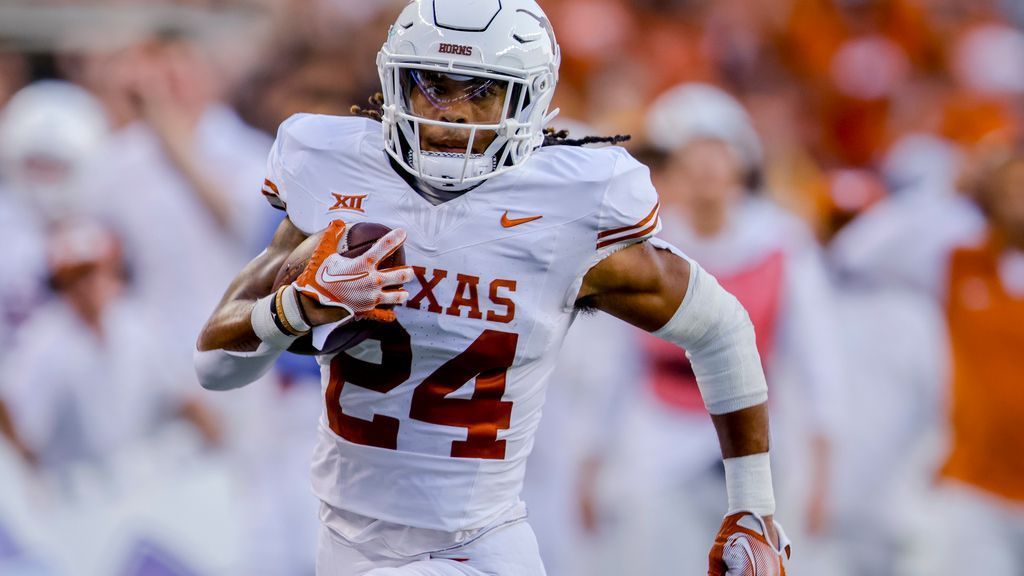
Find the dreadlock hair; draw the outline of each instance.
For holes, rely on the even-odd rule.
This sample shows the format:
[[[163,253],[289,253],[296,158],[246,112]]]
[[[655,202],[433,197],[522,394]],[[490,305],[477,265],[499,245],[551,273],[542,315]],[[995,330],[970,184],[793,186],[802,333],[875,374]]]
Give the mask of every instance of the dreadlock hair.
[[[553,128],[545,128],[544,133],[544,140],[542,146],[554,146],[558,145],[579,147],[591,144],[607,144],[614,145],[632,140],[632,135],[616,135],[607,137],[589,136],[577,139],[571,139],[568,130],[557,130]],[[369,106],[365,108],[359,105],[353,105],[350,109],[351,114],[368,118],[377,121],[381,121],[383,112],[382,108],[384,100],[382,92],[377,92],[367,99]]]
[[[369,108],[364,108],[358,105],[351,106],[350,113],[357,116],[362,116],[377,121],[382,121],[383,108],[384,98],[382,92],[377,92],[368,98]]]
[[[544,131],[544,141],[542,146],[554,146],[558,145],[571,146],[584,146],[590,144],[607,144],[614,145],[632,140],[632,135],[617,135],[605,137],[593,136],[588,136],[577,139],[573,139],[569,138],[570,134],[568,130],[557,130],[553,128],[546,128]]]

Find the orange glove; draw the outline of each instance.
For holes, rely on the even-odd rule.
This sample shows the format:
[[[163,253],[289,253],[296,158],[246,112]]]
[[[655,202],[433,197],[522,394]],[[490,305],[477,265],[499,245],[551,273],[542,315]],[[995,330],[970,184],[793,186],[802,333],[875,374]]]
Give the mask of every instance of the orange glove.
[[[294,284],[296,290],[326,306],[345,308],[356,319],[370,318],[381,321],[394,321],[394,312],[389,310],[377,310],[378,305],[401,305],[409,298],[409,293],[400,287],[415,277],[410,266],[383,270],[379,270],[377,266],[401,247],[407,237],[402,229],[393,230],[381,238],[363,255],[351,258],[339,254],[338,242],[344,237],[345,224],[335,220],[329,225],[306,267]]]
[[[766,527],[763,518],[747,512],[739,512],[725,517],[709,556],[708,576],[786,576],[784,561],[790,557],[790,543],[778,522],[774,524],[779,540],[778,549],[768,541]]]

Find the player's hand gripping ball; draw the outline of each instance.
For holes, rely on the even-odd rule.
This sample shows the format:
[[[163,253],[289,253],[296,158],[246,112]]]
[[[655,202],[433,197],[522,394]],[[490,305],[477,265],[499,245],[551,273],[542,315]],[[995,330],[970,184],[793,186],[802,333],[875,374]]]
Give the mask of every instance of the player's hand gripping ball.
[[[773,522],[780,543],[777,549],[767,538],[768,531],[763,519],[751,513],[741,512],[727,516],[724,520],[709,556],[708,576],[786,576],[784,562],[790,557],[790,543],[780,525]]]
[[[412,269],[406,266],[403,244],[406,237],[404,230],[393,230],[381,224],[359,223],[347,228],[342,221],[334,221],[323,231],[308,238],[295,249],[280,269],[274,284],[274,290],[291,282],[304,298],[312,299],[319,306],[346,309],[353,319],[333,330],[322,351],[310,350],[307,342],[293,351],[308,353],[332,353],[354,346],[370,335],[376,322],[392,322],[396,319],[393,307],[404,303],[410,294],[401,286],[415,277]]]

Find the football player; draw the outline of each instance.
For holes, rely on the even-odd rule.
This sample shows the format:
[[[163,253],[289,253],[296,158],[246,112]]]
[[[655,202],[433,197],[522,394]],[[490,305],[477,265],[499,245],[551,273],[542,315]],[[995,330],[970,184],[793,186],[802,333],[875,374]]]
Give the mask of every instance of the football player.
[[[383,92],[379,119],[298,115],[283,123],[271,153],[264,195],[287,214],[270,246],[238,275],[198,339],[195,367],[205,388],[225,390],[243,386],[268,370],[282,350],[309,334],[319,350],[335,326],[357,321],[373,327],[373,337],[341,353],[319,355],[325,403],[312,470],[314,490],[322,502],[317,572],[326,575],[480,574],[533,575],[545,574],[519,493],[550,374],[566,331],[581,308],[602,310],[687,348],[707,407],[717,426],[726,469],[729,509],[711,552],[709,574],[783,574],[788,545],[777,524],[768,453],[767,391],[751,323],[742,306],[692,260],[654,236],[660,228],[658,199],[647,170],[620,148],[584,149],[557,138],[546,147],[544,129],[556,114],[548,111],[558,79],[560,51],[548,19],[534,0],[416,0],[402,10],[377,58]],[[275,274],[305,237],[323,232],[321,243],[298,280],[273,292]],[[345,258],[336,248],[345,246],[345,230],[359,222],[377,222],[393,228],[361,257]],[[403,245],[410,266],[380,270],[377,264]]]
[[[48,227],[64,218],[83,214],[90,204],[87,182],[97,160],[101,158],[110,132],[101,106],[88,92],[68,82],[44,79],[20,90],[0,112],[0,245],[4,246],[4,257],[0,263],[0,357],[6,356],[20,327],[41,302],[38,278],[46,276],[45,234]]]
[[[21,330],[0,375],[0,435],[7,437],[27,464],[71,483],[83,469],[111,470],[127,451],[153,435],[171,416],[188,422],[210,447],[221,443],[220,422],[192,395],[175,390],[174,371],[166,369],[154,335],[145,328],[138,305],[123,294],[126,286],[120,237],[105,226],[89,219],[68,219],[52,225],[46,243],[48,280],[55,297],[39,307]],[[61,362],[52,361],[59,354]]]
[[[920,564],[916,573],[942,574],[1024,574],[1024,465],[1024,430],[1019,423],[1024,410],[1024,388],[1021,384],[1024,362],[1019,352],[1024,344],[1024,146],[993,133],[986,142],[971,151],[958,184],[965,196],[926,196],[889,199],[843,231],[842,244],[845,272],[864,282],[912,289],[938,307],[944,317],[948,350],[940,363],[941,391],[944,403],[944,453],[935,475],[928,479],[933,490],[926,496],[934,502],[923,529],[914,535],[919,542],[909,563]]]

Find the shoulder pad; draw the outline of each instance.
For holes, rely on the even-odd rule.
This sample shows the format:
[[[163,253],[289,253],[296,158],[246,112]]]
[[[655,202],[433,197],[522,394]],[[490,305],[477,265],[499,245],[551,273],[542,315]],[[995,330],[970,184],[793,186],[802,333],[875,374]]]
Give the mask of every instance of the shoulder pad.
[[[616,248],[643,241],[655,235],[661,228],[659,213],[660,205],[658,195],[651,180],[649,169],[635,159],[624,149],[617,147],[608,148],[611,153],[613,165],[612,172],[605,185],[605,189],[596,224],[596,249],[601,250]]]
[[[319,155],[340,155],[349,154],[360,147],[352,144],[369,131],[380,130],[379,124],[366,118],[303,114],[295,114],[281,124],[267,161],[267,175],[262,192],[273,207],[287,211],[295,224],[302,229],[301,215],[294,213],[303,211],[304,207],[297,205],[303,203],[304,197],[314,194],[307,187],[310,176],[305,166]]]

